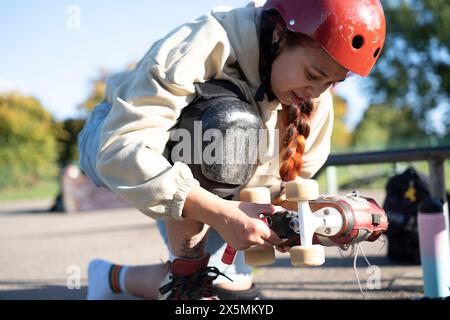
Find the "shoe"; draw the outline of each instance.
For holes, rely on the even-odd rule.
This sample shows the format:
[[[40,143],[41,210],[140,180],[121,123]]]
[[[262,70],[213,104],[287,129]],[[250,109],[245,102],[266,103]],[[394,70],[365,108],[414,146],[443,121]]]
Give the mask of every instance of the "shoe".
[[[252,284],[252,285],[249,289],[243,290],[233,290],[216,287],[214,289],[214,293],[217,297],[218,295],[219,300],[260,300],[260,291],[256,288],[254,284]]]
[[[219,300],[218,296],[214,294],[214,288],[212,282],[220,275],[228,277],[222,273],[215,267],[208,267],[209,255],[206,255],[198,259],[189,259],[179,258],[174,260],[170,265],[170,271],[163,280],[160,289],[160,300]]]

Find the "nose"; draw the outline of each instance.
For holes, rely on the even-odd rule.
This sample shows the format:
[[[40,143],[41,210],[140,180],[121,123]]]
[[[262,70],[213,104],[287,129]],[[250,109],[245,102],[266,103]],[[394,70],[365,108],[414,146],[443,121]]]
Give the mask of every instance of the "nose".
[[[307,99],[314,99],[319,97],[321,93],[319,88],[318,88],[315,86],[307,86],[306,89]]]

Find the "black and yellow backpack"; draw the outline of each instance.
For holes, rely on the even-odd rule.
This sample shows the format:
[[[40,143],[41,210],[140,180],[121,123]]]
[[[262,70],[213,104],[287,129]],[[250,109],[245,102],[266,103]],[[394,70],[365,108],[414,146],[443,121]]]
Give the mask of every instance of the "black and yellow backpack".
[[[386,234],[388,239],[388,258],[393,261],[414,264],[420,264],[420,258],[419,241],[417,221],[418,207],[421,202],[430,195],[430,191],[428,178],[412,167],[410,167],[402,173],[391,177],[386,185],[386,196],[383,207],[387,214],[389,223],[389,227]]]

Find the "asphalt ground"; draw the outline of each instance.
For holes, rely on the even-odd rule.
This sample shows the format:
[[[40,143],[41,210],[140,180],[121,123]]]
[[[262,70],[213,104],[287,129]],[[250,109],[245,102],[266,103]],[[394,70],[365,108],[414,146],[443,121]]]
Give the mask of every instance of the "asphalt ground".
[[[158,263],[167,259],[167,252],[156,228],[155,222],[134,209],[117,209],[65,214],[48,212],[52,199],[47,199],[21,203],[0,203],[0,300],[43,299],[60,299],[81,300],[85,299],[87,290],[87,265],[91,259],[98,258],[110,260],[117,263],[137,265]],[[322,267],[307,268],[291,267],[289,255],[278,253],[276,262],[272,265],[254,269],[254,281],[260,290],[264,299],[363,299],[362,290],[366,299],[416,299],[423,296],[422,271],[420,265],[395,264],[386,257],[387,242],[379,240],[373,243],[363,243],[362,247],[369,262],[370,267],[360,252],[356,263],[361,289],[355,274],[353,257],[342,257],[337,248],[326,248],[326,262]],[[80,288],[72,288],[77,282],[73,280],[78,275],[80,279]],[[128,296],[118,296],[118,299],[133,299]],[[380,202],[383,194],[373,196]]]

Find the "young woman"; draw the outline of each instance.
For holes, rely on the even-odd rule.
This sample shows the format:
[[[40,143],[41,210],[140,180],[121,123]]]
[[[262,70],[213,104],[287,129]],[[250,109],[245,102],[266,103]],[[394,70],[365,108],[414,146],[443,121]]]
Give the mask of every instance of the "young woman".
[[[288,205],[283,197],[283,182],[310,177],[320,169],[329,154],[333,117],[332,101],[329,88],[346,79],[349,72],[367,76],[380,55],[385,37],[385,18],[379,0],[268,0],[262,8],[252,3],[245,7],[227,11],[214,11],[181,26],[153,45],[134,70],[114,75],[107,80],[106,100],[94,110],[79,138],[81,167],[96,183],[112,190],[149,217],[157,219],[159,228],[169,248],[169,262],[163,265],[129,267],[114,265],[103,260],[94,260],[89,267],[89,299],[111,298],[114,292],[124,291],[143,298],[193,299],[216,298],[255,298],[256,294],[251,277],[251,269],[243,264],[241,254],[229,268],[219,261],[226,242],[239,251],[254,245],[271,246],[280,244],[280,239],[260,220],[260,215],[274,212],[273,204],[254,204],[239,201],[239,190],[246,187],[262,186],[270,188],[274,205]],[[205,135],[210,128],[225,142],[211,154]],[[239,155],[257,155],[256,161],[229,161],[230,150]],[[182,142],[193,147],[193,154],[177,145],[186,132],[188,137]],[[238,131],[239,143],[228,143],[228,136]],[[204,156],[209,155],[222,161],[211,161]]]

